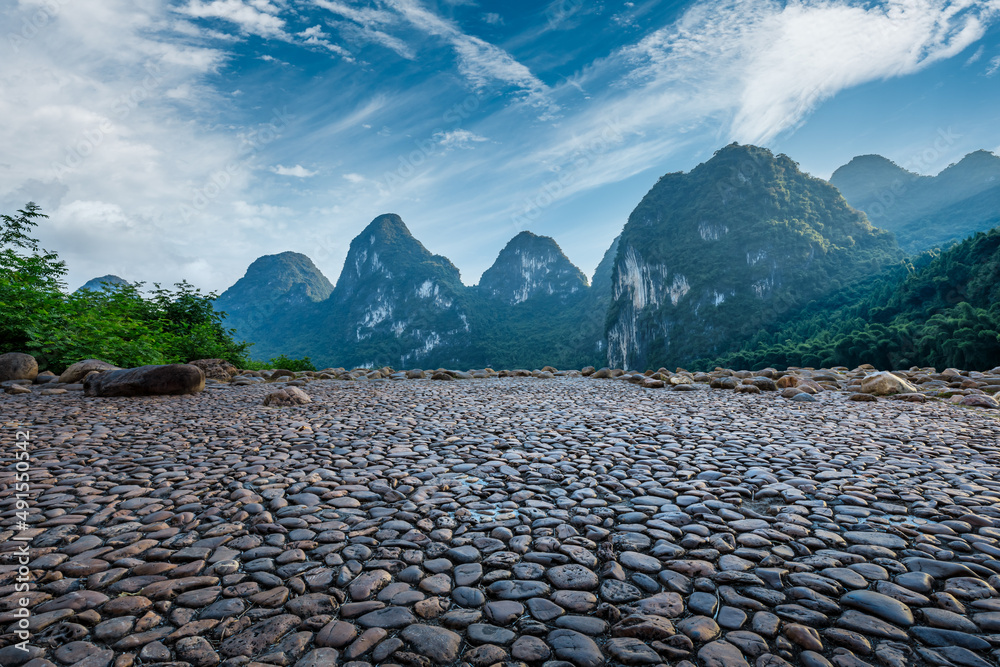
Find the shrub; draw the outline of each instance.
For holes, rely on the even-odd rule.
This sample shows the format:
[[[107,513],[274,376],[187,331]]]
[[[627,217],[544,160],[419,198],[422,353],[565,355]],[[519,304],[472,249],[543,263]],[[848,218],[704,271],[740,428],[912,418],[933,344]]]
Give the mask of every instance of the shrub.
[[[306,356],[301,359],[292,359],[283,354],[282,355],[271,359],[267,362],[253,361],[248,361],[242,367],[249,370],[280,369],[290,370],[294,372],[303,371],[313,371],[317,370],[309,357]]]
[[[37,357],[41,368],[61,369],[84,358],[99,358],[126,367],[149,364],[180,363],[202,358],[222,358],[237,365],[245,363],[250,344],[233,340],[234,330],[224,328],[225,314],[213,309],[214,293],[203,294],[187,282],[177,283],[172,291],[157,285],[147,296],[142,293],[142,283],[107,285],[100,291],[82,290],[69,294],[65,293],[65,263],[55,253],[40,249],[37,240],[30,237],[29,232],[44,216],[33,202],[15,216],[0,215],[0,351],[29,351]]]

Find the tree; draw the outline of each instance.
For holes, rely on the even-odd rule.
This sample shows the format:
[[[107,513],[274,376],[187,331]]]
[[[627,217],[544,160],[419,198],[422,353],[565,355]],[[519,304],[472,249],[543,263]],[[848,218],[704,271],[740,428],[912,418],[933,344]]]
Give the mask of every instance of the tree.
[[[17,211],[17,216],[0,215],[0,349],[7,351],[24,349],[29,339],[27,331],[36,315],[56,307],[61,291],[64,287],[63,277],[66,273],[65,263],[59,260],[56,253],[40,249],[38,240],[28,235],[37,224],[37,220],[46,217],[34,202],[29,202],[24,209]]]
[[[214,293],[203,294],[185,281],[176,284],[174,291],[156,286],[149,296],[143,295],[141,283],[108,286],[100,291],[81,290],[67,295],[63,279],[67,269],[56,253],[40,249],[38,241],[29,235],[37,220],[45,217],[36,204],[30,203],[15,216],[0,215],[0,351],[30,351],[39,361],[40,367],[60,369],[84,358],[100,358],[121,366],[186,362],[201,358],[222,358],[238,365],[246,365],[249,344],[233,340],[234,330],[224,328],[225,313],[213,310]]]

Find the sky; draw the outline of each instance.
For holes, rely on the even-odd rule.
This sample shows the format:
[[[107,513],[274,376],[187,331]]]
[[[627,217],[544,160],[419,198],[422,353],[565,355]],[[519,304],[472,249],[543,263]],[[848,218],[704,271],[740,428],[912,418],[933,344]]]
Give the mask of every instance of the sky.
[[[291,250],[308,255],[333,283],[338,278],[351,240],[377,215],[397,212],[425,247],[454,261],[467,284],[475,284],[509,239],[524,229],[552,237],[589,276],[644,194],[664,173],[689,170],[732,141],[761,145],[794,158],[804,170],[823,179],[856,155],[878,153],[917,173],[934,174],[974,149],[1000,150],[1000,0],[947,2],[935,0],[662,1],[292,0],[15,0],[0,5],[0,212],[11,213],[35,200],[47,215],[35,235],[67,262],[70,289],[103,274],[166,285],[184,279],[206,290],[225,291],[258,256]]]

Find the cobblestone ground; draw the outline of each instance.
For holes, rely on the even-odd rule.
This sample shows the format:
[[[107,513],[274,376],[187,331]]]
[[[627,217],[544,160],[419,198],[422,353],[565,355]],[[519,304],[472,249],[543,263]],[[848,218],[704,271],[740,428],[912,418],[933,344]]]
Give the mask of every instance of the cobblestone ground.
[[[80,393],[0,399],[3,420],[0,481],[0,665],[147,665],[426,665],[521,663],[560,666],[635,665],[995,665],[1000,664],[1000,426],[996,412],[939,402],[850,402],[844,393],[822,392],[813,403],[725,391],[654,392],[619,381],[508,378],[454,382],[313,382],[307,387],[313,403],[287,409],[260,405],[273,386],[213,386],[201,395],[157,398],[83,398]],[[31,505],[28,532],[18,533],[13,465],[17,430],[29,431]],[[18,536],[29,536],[32,591],[16,592]],[[30,652],[15,647],[22,597],[30,610]]]

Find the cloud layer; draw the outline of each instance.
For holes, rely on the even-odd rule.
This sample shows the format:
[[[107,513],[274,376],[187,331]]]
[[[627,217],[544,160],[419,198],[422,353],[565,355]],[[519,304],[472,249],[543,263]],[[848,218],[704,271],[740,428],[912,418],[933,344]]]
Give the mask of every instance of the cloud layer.
[[[526,226],[556,236],[585,268],[593,266],[636,202],[631,189],[614,205],[618,218],[607,220],[601,207],[572,207],[620,182],[676,164],[689,168],[729,140],[775,145],[810,123],[816,111],[842,93],[914,78],[952,61],[971,78],[995,77],[1000,59],[987,37],[997,27],[1000,1],[894,0],[878,3],[820,0],[747,2],[708,0],[674,11],[647,1],[606,15],[597,5],[578,12],[564,2],[520,17],[499,6],[405,0],[148,0],[20,0],[0,14],[1,49],[0,204],[9,212],[33,198],[52,216],[39,231],[45,243],[68,259],[72,286],[106,273],[165,282],[184,278],[208,288],[224,290],[257,255],[291,249],[308,253],[335,280],[351,237],[380,212],[398,211],[432,250],[449,254],[473,282],[512,234]],[[996,145],[996,137],[983,137],[980,146]]]

